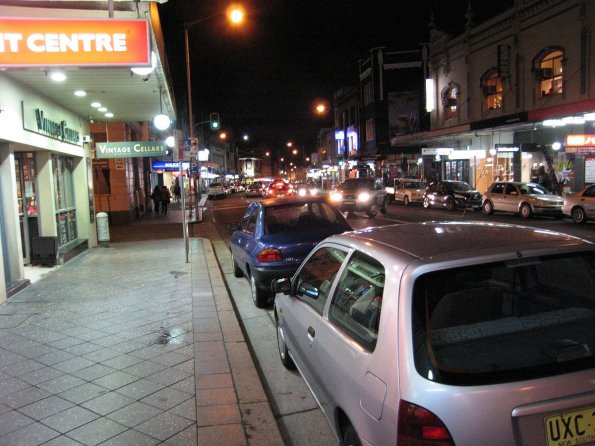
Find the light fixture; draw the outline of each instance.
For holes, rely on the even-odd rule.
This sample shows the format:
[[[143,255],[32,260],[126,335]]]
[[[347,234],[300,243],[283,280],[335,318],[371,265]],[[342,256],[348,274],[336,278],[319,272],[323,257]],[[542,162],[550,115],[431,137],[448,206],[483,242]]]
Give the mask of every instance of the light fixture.
[[[95,101],[90,104],[92,108],[97,108],[101,107],[101,103]]]
[[[175,140],[173,136],[169,135],[165,140],[165,144],[170,148],[173,148],[175,144]]]
[[[595,113],[585,113],[583,117],[585,121],[595,121]]]
[[[54,71],[49,74],[50,79],[56,82],[62,82],[66,80],[67,78],[65,74],[63,72],[59,71]]]
[[[151,74],[155,69],[157,65],[157,59],[156,55],[154,51],[151,51],[151,66],[149,67],[135,67],[131,68],[131,71],[135,74],[139,75],[140,76],[147,76]]]
[[[436,106],[435,95],[435,88],[433,80],[431,78],[427,78],[425,81],[426,106],[426,111],[431,112],[435,111]]]
[[[108,118],[111,118],[115,115],[111,112],[107,112],[103,115]]]
[[[557,141],[552,144],[552,149],[556,151],[560,150],[562,145],[561,144],[561,143]]]
[[[74,95],[78,97],[82,97],[86,96],[86,92],[83,90],[76,90],[74,93]]]
[[[167,114],[163,114],[162,105],[162,88],[163,87],[159,86],[160,111],[160,114],[155,116],[153,122],[155,127],[159,130],[166,130],[171,125],[171,120]]]
[[[108,108],[107,110],[107,107],[102,106],[97,109],[100,112],[107,112]]]
[[[566,124],[563,120],[559,119],[547,119],[549,120],[544,120],[542,123],[543,126],[552,127],[558,127],[565,126]]]

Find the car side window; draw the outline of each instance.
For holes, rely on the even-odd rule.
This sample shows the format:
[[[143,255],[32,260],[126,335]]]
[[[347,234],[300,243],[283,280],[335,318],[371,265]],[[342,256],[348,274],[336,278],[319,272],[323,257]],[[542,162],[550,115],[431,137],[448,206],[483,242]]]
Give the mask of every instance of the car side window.
[[[297,277],[295,290],[295,294],[297,298],[314,308],[320,314],[322,314],[327,301],[332,283],[346,256],[346,252],[333,247],[323,247],[314,253],[307,261],[301,269]]]
[[[491,191],[492,194],[503,194],[504,192],[504,184],[502,183],[496,183],[493,187]]]
[[[250,216],[252,212],[252,209],[249,208],[244,214],[241,219],[239,225],[239,229],[244,231],[247,226]]]
[[[384,267],[376,260],[360,252],[355,252],[349,260],[337,284],[336,290],[331,301],[328,314],[329,320],[369,351],[373,351],[377,340],[383,295],[385,276]]]
[[[243,226],[243,231],[247,233],[253,234],[255,232],[256,228],[256,223],[259,209],[256,206],[252,211],[245,226]]]
[[[585,191],[584,196],[589,197],[595,197],[595,186],[590,188]]]
[[[510,184],[507,184],[506,186],[505,193],[509,195],[518,195],[518,192],[514,185]]]

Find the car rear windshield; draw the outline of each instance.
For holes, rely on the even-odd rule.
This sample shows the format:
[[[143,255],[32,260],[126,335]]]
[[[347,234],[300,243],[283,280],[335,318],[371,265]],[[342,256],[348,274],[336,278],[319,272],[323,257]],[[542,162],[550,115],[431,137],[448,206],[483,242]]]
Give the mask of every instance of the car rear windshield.
[[[293,232],[313,230],[319,230],[323,228],[338,228],[346,231],[351,229],[338,211],[324,202],[314,202],[306,203],[298,202],[277,206],[267,207],[265,211],[266,231],[269,234]]]
[[[434,272],[419,276],[414,285],[412,319],[416,370],[429,380],[454,385],[488,384],[529,379],[595,368],[595,251],[580,253],[533,257]]]

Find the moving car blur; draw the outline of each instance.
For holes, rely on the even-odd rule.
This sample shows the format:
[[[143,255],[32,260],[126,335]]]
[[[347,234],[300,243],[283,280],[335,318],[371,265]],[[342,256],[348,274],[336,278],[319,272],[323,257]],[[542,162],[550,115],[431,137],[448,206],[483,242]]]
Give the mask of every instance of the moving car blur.
[[[364,445],[534,445],[588,444],[595,434],[595,244],[563,234],[507,224],[464,222],[440,223],[428,222],[371,228],[330,237],[317,246],[294,275],[273,281],[278,346],[281,363],[289,369],[297,367],[341,444]]]
[[[275,179],[268,187],[266,190],[266,198],[280,198],[292,196],[294,195],[294,191],[292,185],[282,179]]]
[[[483,207],[484,214],[490,214],[495,211],[510,212],[517,213],[524,218],[529,218],[534,215],[548,215],[558,217],[562,217],[562,208],[563,200],[560,196],[551,194],[548,190],[538,184],[526,182],[493,182],[482,197]]]

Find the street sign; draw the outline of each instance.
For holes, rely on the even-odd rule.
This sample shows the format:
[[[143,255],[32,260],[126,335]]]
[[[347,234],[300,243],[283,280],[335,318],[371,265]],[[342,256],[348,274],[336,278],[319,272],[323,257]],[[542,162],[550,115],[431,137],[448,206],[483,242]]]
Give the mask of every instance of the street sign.
[[[184,147],[184,161],[188,161],[196,159],[196,156],[198,152],[198,138],[188,138],[185,140]]]

